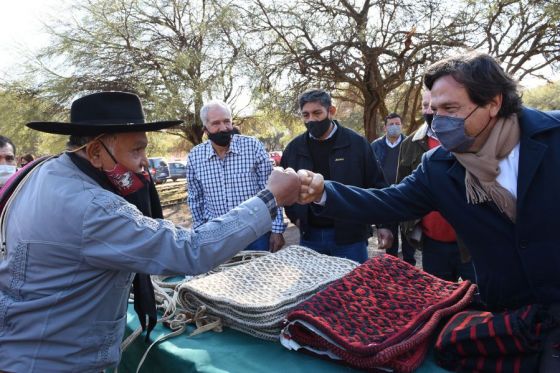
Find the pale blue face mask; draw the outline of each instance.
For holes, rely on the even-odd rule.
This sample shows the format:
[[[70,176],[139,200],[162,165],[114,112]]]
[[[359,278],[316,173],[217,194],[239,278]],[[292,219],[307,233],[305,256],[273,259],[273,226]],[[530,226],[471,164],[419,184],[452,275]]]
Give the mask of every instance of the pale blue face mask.
[[[451,152],[461,153],[466,151],[471,148],[477,136],[470,136],[465,133],[465,122],[479,107],[478,105],[473,111],[464,118],[460,118],[442,115],[434,115],[431,127],[440,143],[442,147]]]
[[[14,165],[0,165],[0,186],[3,186],[12,175],[15,174],[16,170],[16,166]]]
[[[388,124],[387,127],[387,135],[390,137],[396,137],[400,135],[401,133],[401,126],[396,124]]]

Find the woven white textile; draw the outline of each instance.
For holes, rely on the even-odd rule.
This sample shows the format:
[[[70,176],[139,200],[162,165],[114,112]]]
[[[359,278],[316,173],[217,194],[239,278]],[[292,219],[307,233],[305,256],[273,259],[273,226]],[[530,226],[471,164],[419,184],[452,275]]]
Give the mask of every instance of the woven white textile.
[[[229,268],[221,272],[188,281],[179,286],[178,301],[181,307],[194,312],[201,306],[205,306],[208,313],[220,317],[225,325],[264,339],[278,339],[284,318],[297,305],[310,297],[333,281],[343,276],[359,265],[355,262],[347,259],[323,255],[305,247],[293,245],[278,252],[254,259],[247,263]]]

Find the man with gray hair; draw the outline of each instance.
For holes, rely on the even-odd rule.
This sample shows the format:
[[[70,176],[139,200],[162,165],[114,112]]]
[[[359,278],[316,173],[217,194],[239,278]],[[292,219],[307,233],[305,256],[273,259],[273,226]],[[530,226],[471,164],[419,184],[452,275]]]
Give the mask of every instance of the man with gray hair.
[[[187,176],[188,196],[187,201],[192,214],[193,224],[194,229],[206,222],[230,211],[241,203],[257,194],[266,184],[267,179],[272,171],[272,164],[262,143],[252,137],[234,134],[231,111],[228,105],[222,101],[214,100],[204,105],[200,113],[204,128],[209,140],[194,147],[187,157]],[[285,243],[283,235],[285,228],[282,211],[280,208],[276,218],[272,224],[272,232],[267,233],[246,247],[246,250],[269,250],[274,252],[280,249]]]

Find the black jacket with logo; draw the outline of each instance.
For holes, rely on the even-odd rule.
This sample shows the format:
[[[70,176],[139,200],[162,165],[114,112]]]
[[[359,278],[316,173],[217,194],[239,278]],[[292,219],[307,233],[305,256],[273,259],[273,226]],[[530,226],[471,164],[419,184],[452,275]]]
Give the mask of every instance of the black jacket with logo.
[[[341,126],[338,122],[334,121],[338,126],[336,139],[329,158],[331,180],[350,185],[366,188],[382,188],[387,186],[380,168],[370,145],[365,138],[352,130]],[[297,171],[301,169],[313,170],[314,166],[307,142],[308,132],[306,131],[291,141],[284,150],[281,161],[281,167],[290,167]],[[371,225],[350,223],[344,221],[334,220],[335,240],[337,244],[348,244],[366,240],[372,235]],[[304,234],[308,226],[308,211],[310,206],[295,204],[284,208],[288,217],[294,224],[299,219],[301,233]]]

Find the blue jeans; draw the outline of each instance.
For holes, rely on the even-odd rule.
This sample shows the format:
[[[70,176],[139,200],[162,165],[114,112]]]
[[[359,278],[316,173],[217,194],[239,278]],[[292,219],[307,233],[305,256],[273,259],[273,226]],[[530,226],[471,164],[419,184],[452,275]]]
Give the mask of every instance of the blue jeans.
[[[460,276],[464,280],[469,280],[476,284],[475,270],[472,261],[466,263],[462,263],[457,242],[448,243],[434,240],[424,235],[422,244],[423,248],[422,253],[422,260],[423,270],[435,276],[448,281],[457,282]]]
[[[305,233],[300,240],[300,245],[310,248],[322,254],[350,259],[362,263],[366,261],[368,257],[367,248],[367,241],[362,241],[350,244],[344,244],[340,245],[335,243],[335,235],[334,228],[314,228],[308,227]]]
[[[271,231],[263,235],[248,245],[244,250],[254,250],[265,251],[269,251],[269,247]]]

